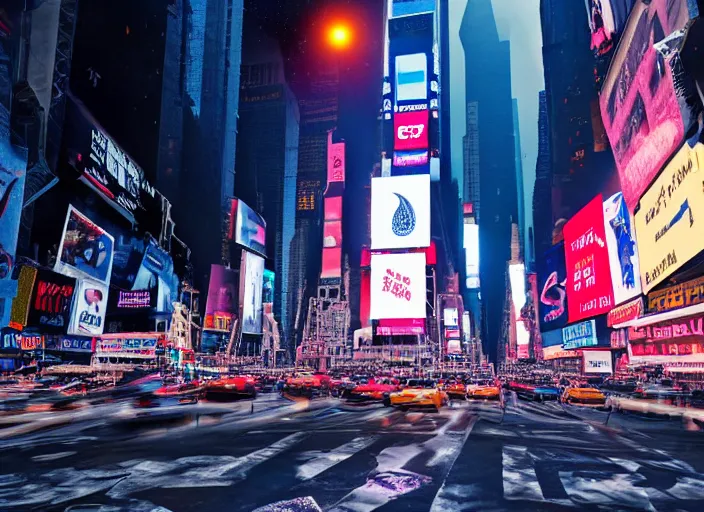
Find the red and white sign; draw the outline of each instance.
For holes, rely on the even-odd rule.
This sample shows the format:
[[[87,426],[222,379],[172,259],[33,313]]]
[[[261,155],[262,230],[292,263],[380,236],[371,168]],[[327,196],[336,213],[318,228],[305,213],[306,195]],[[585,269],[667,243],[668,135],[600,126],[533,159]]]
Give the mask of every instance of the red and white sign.
[[[567,277],[567,289],[569,322],[574,322],[610,312],[614,304],[613,289],[611,278],[608,248],[606,242],[602,197],[598,195],[564,225],[565,256]]]
[[[638,298],[633,300],[615,308],[610,311],[607,316],[607,323],[608,327],[621,324],[628,321],[640,318],[643,315],[644,307],[643,297]]]
[[[403,254],[373,254],[371,258],[371,310],[370,315],[372,319],[417,319],[426,317],[426,285],[425,272],[426,262],[424,253],[407,253]]]
[[[428,136],[428,121],[429,119],[427,111],[416,111],[418,112],[397,113],[394,117],[394,124],[395,140],[394,149],[399,150],[427,149],[429,141]]]
[[[345,142],[333,143],[332,140],[332,131],[328,132],[327,159],[327,183],[344,182],[345,178]]]
[[[686,337],[691,338],[695,337],[704,342],[704,316],[697,316],[683,319],[679,319],[647,326],[636,328],[633,327],[629,328],[629,341],[639,340],[660,341]]]
[[[425,334],[425,318],[420,318],[418,319],[382,319],[378,321],[376,332],[379,335],[420,335]]]

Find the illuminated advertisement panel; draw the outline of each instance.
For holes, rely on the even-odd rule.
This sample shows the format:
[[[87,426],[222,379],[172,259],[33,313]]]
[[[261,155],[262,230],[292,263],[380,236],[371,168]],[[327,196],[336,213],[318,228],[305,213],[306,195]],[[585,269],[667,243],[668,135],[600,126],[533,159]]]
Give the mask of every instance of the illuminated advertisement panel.
[[[573,322],[602,314],[608,313],[614,304],[613,290],[610,271],[609,252],[606,242],[603,202],[600,194],[591,201],[564,225],[565,255],[567,278],[567,285],[569,321]]]
[[[39,327],[46,333],[66,333],[70,320],[70,313],[76,287],[76,279],[62,275],[46,269],[37,269],[27,320],[27,325]]]
[[[629,18],[615,55],[612,61],[600,95],[600,106],[604,124],[617,166],[623,193],[629,211],[633,212],[640,197],[668,159],[681,144],[685,129],[689,124],[689,114],[683,119],[673,81],[672,70],[664,54],[672,51],[666,46],[658,50],[657,44],[675,31],[683,29],[690,19],[688,0],[637,0]]]
[[[109,285],[113,260],[114,238],[71,205],[68,210],[55,267],[56,272],[79,279],[85,277],[97,280]]]
[[[385,249],[426,247],[430,246],[430,179],[428,175],[372,178],[371,193],[372,198],[371,211],[371,235],[372,249]]]
[[[246,248],[263,256],[266,256],[266,222],[263,217],[252,209],[241,200],[234,198],[231,202],[229,239]]]
[[[613,374],[611,351],[591,350],[583,350],[584,372],[586,374]]]
[[[242,332],[248,334],[261,334],[263,317],[262,312],[262,298],[264,266],[265,263],[264,258],[248,251],[243,252],[241,274],[245,279],[241,280],[242,291]]]
[[[323,227],[323,240],[322,263],[321,278],[337,278],[341,277],[342,252],[342,221],[326,221]]]
[[[429,161],[428,150],[414,150],[412,151],[395,151],[393,154],[393,166],[398,167],[414,167],[427,165]]]
[[[567,326],[562,329],[562,348],[565,350],[569,350],[594,346],[598,346],[598,341],[595,320],[591,320]]]
[[[428,149],[428,110],[414,112],[400,113],[394,114],[394,150]]]
[[[529,357],[530,334],[521,316],[521,311],[526,303],[525,272],[525,268],[524,264],[509,264],[509,277],[511,288],[511,297],[515,313],[516,321],[516,335],[518,355],[518,359],[525,359]]]
[[[635,231],[631,216],[624,201],[622,193],[618,192],[603,203],[606,240],[609,253],[611,275],[615,304],[621,304],[641,294],[640,271],[638,253],[635,238]]]
[[[426,317],[426,285],[425,270],[426,262],[424,253],[408,253],[404,254],[372,254],[371,259],[371,305],[370,318],[375,319],[417,319]]]
[[[427,55],[424,53],[418,53],[407,55],[399,55],[395,57],[395,101],[397,105],[400,102],[407,102],[427,99],[428,90],[427,81]]]
[[[391,17],[395,17],[411,15],[428,12],[433,12],[435,9],[435,0],[391,0]]]
[[[701,171],[704,165],[704,145],[699,142],[693,147],[685,144],[666,167],[658,178],[643,196],[640,202],[640,208],[634,215],[640,261],[641,283],[645,293],[674,273],[678,269],[698,254],[704,247],[704,188],[702,184]]]
[[[265,269],[263,276],[262,301],[263,305],[272,305],[274,301],[275,281],[275,274],[272,270]]]
[[[71,316],[67,332],[68,335],[91,336],[98,336],[103,333],[105,316],[108,300],[108,288],[105,284],[87,279],[78,279],[77,283]]]
[[[327,165],[327,183],[344,182],[345,180],[345,142],[332,143],[332,130],[328,134]]]
[[[540,293],[539,312],[541,333],[544,333],[558,329],[566,325],[568,315],[567,310],[568,302],[568,296],[566,288],[567,283],[564,242],[560,242],[546,251],[544,257],[538,260],[538,289]]]
[[[457,308],[445,308],[443,311],[443,316],[444,324],[446,328],[451,327],[459,327],[459,314]]]
[[[391,336],[410,335],[421,335],[425,334],[425,318],[418,319],[379,319],[376,330],[377,335]]]
[[[630,361],[634,363],[656,364],[694,362],[704,362],[704,317],[697,315],[659,323],[639,328],[628,328],[628,345]]]
[[[159,343],[158,337],[144,333],[122,333],[101,336],[97,341],[95,349],[97,355],[104,356],[138,358],[152,358],[156,357],[156,350]]]
[[[619,34],[625,25],[630,11],[633,6],[635,0],[589,0],[584,4],[586,5],[591,35],[591,49],[599,56],[605,55],[613,48],[615,36]]]
[[[222,265],[212,264],[211,269],[208,292],[206,303],[204,327],[209,329],[228,330],[232,319],[236,316],[237,310],[238,288],[238,275],[236,271],[225,267]]]
[[[463,228],[464,234],[463,247],[465,251],[466,263],[466,287],[469,289],[475,289],[480,287],[479,270],[479,228],[477,224],[473,224],[465,223]]]

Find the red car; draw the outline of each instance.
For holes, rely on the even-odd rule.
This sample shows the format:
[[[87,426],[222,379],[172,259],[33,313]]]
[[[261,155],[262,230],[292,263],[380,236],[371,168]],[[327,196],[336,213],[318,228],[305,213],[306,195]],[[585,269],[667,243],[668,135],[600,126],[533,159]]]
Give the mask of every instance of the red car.
[[[234,400],[242,398],[256,398],[255,379],[245,376],[237,376],[235,377],[225,377],[209,381],[205,386],[204,392],[206,400],[219,401],[223,401]]]
[[[383,401],[386,396],[400,389],[398,382],[393,379],[371,379],[365,384],[359,384],[347,392],[345,396],[349,401],[355,401],[359,402],[368,401]]]

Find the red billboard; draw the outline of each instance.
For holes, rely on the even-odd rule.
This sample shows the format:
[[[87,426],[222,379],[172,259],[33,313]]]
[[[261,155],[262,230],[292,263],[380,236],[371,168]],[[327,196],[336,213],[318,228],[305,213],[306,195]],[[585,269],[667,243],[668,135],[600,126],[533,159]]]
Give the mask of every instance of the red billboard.
[[[394,115],[394,130],[395,136],[394,149],[401,150],[427,149],[429,144],[428,133],[428,110],[403,113],[398,113]]]
[[[569,323],[607,313],[612,309],[614,303],[608,251],[606,239],[602,198],[600,194],[591,201],[564,225],[565,256],[567,276],[568,313]]]
[[[323,228],[324,232],[322,260],[322,271],[320,277],[324,279],[329,278],[341,278],[342,247],[341,243],[342,235],[342,220],[337,221],[326,221]]]

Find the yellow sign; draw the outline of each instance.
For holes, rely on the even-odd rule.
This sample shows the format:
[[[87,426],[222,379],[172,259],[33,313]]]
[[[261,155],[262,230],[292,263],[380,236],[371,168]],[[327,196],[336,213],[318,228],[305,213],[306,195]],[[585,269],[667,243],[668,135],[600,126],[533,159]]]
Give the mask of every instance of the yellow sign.
[[[635,225],[640,263],[642,285],[645,293],[674,273],[678,269],[698,254],[704,247],[704,174],[704,145],[698,142],[692,149],[687,143],[682,147],[640,200],[640,208],[635,214]]]

